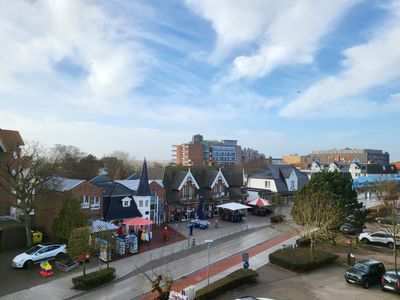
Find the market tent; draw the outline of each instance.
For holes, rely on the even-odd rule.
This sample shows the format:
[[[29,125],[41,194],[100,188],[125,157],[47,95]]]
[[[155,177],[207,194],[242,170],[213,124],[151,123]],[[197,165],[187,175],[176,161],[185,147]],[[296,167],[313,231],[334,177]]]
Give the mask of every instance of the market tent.
[[[91,229],[91,233],[95,233],[104,231],[115,230],[119,227],[111,223],[99,220],[95,220],[92,222]]]
[[[267,206],[271,206],[271,205],[270,201],[265,199],[259,198],[254,200],[253,200],[246,203],[246,204],[251,205],[260,206],[258,207]]]
[[[132,226],[140,226],[149,225],[153,224],[153,221],[145,219],[141,217],[135,217],[137,218],[132,218],[123,220],[123,224],[125,225]]]
[[[251,207],[239,203],[231,202],[232,203],[220,204],[222,205],[217,205],[218,208],[221,208],[231,210],[233,211],[243,209],[251,208]]]

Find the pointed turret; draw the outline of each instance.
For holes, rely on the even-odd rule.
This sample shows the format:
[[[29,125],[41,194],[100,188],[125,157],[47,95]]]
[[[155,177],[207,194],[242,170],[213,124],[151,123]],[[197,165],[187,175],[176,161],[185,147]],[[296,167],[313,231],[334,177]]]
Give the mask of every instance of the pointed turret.
[[[150,196],[151,194],[149,184],[148,176],[147,163],[145,158],[144,160],[142,170],[141,172],[139,185],[137,190],[136,195],[141,196]]]

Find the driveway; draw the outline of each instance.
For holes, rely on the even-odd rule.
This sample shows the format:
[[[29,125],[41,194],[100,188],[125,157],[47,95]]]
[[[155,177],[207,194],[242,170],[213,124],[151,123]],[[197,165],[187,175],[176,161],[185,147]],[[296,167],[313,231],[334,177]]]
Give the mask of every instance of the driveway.
[[[343,277],[346,268],[345,266],[337,265],[325,268],[306,274],[297,274],[280,268],[270,264],[268,264],[258,270],[259,274],[259,284],[246,287],[228,292],[216,299],[223,300],[234,299],[240,296],[250,295],[256,297],[265,297],[284,300],[308,300],[312,299],[321,300],[334,300],[341,299],[356,300],[360,299],[365,300],[374,300],[378,299],[383,300],[399,299],[398,295],[386,292],[382,292],[379,285],[374,286],[367,290],[357,286],[346,283]]]

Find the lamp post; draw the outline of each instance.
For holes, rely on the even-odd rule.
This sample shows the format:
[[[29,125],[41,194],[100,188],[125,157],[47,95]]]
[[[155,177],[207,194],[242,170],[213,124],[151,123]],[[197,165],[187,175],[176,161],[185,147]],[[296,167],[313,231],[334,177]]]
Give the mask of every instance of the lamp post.
[[[205,240],[206,245],[207,243],[208,251],[208,258],[207,273],[207,285],[209,285],[209,275],[210,259],[210,248],[213,242],[213,240]]]

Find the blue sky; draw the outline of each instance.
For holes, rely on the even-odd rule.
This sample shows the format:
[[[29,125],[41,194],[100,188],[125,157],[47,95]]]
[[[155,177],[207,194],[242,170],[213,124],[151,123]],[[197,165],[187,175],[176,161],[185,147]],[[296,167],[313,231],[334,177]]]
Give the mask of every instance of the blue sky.
[[[314,150],[350,147],[383,149],[391,154],[391,160],[400,160],[400,145],[397,134],[400,123],[400,1],[337,0],[333,1],[254,0],[250,1],[228,0],[77,1],[73,0],[23,1],[0,1],[0,128],[20,130],[25,140],[36,140],[50,146],[56,143],[79,146],[81,150],[101,156],[116,150],[124,150],[139,158],[146,156],[150,159],[167,160],[171,158],[171,145],[188,141],[193,134],[200,133],[207,139],[237,139],[242,146],[254,148],[268,155],[277,156],[293,153],[306,154]]]

